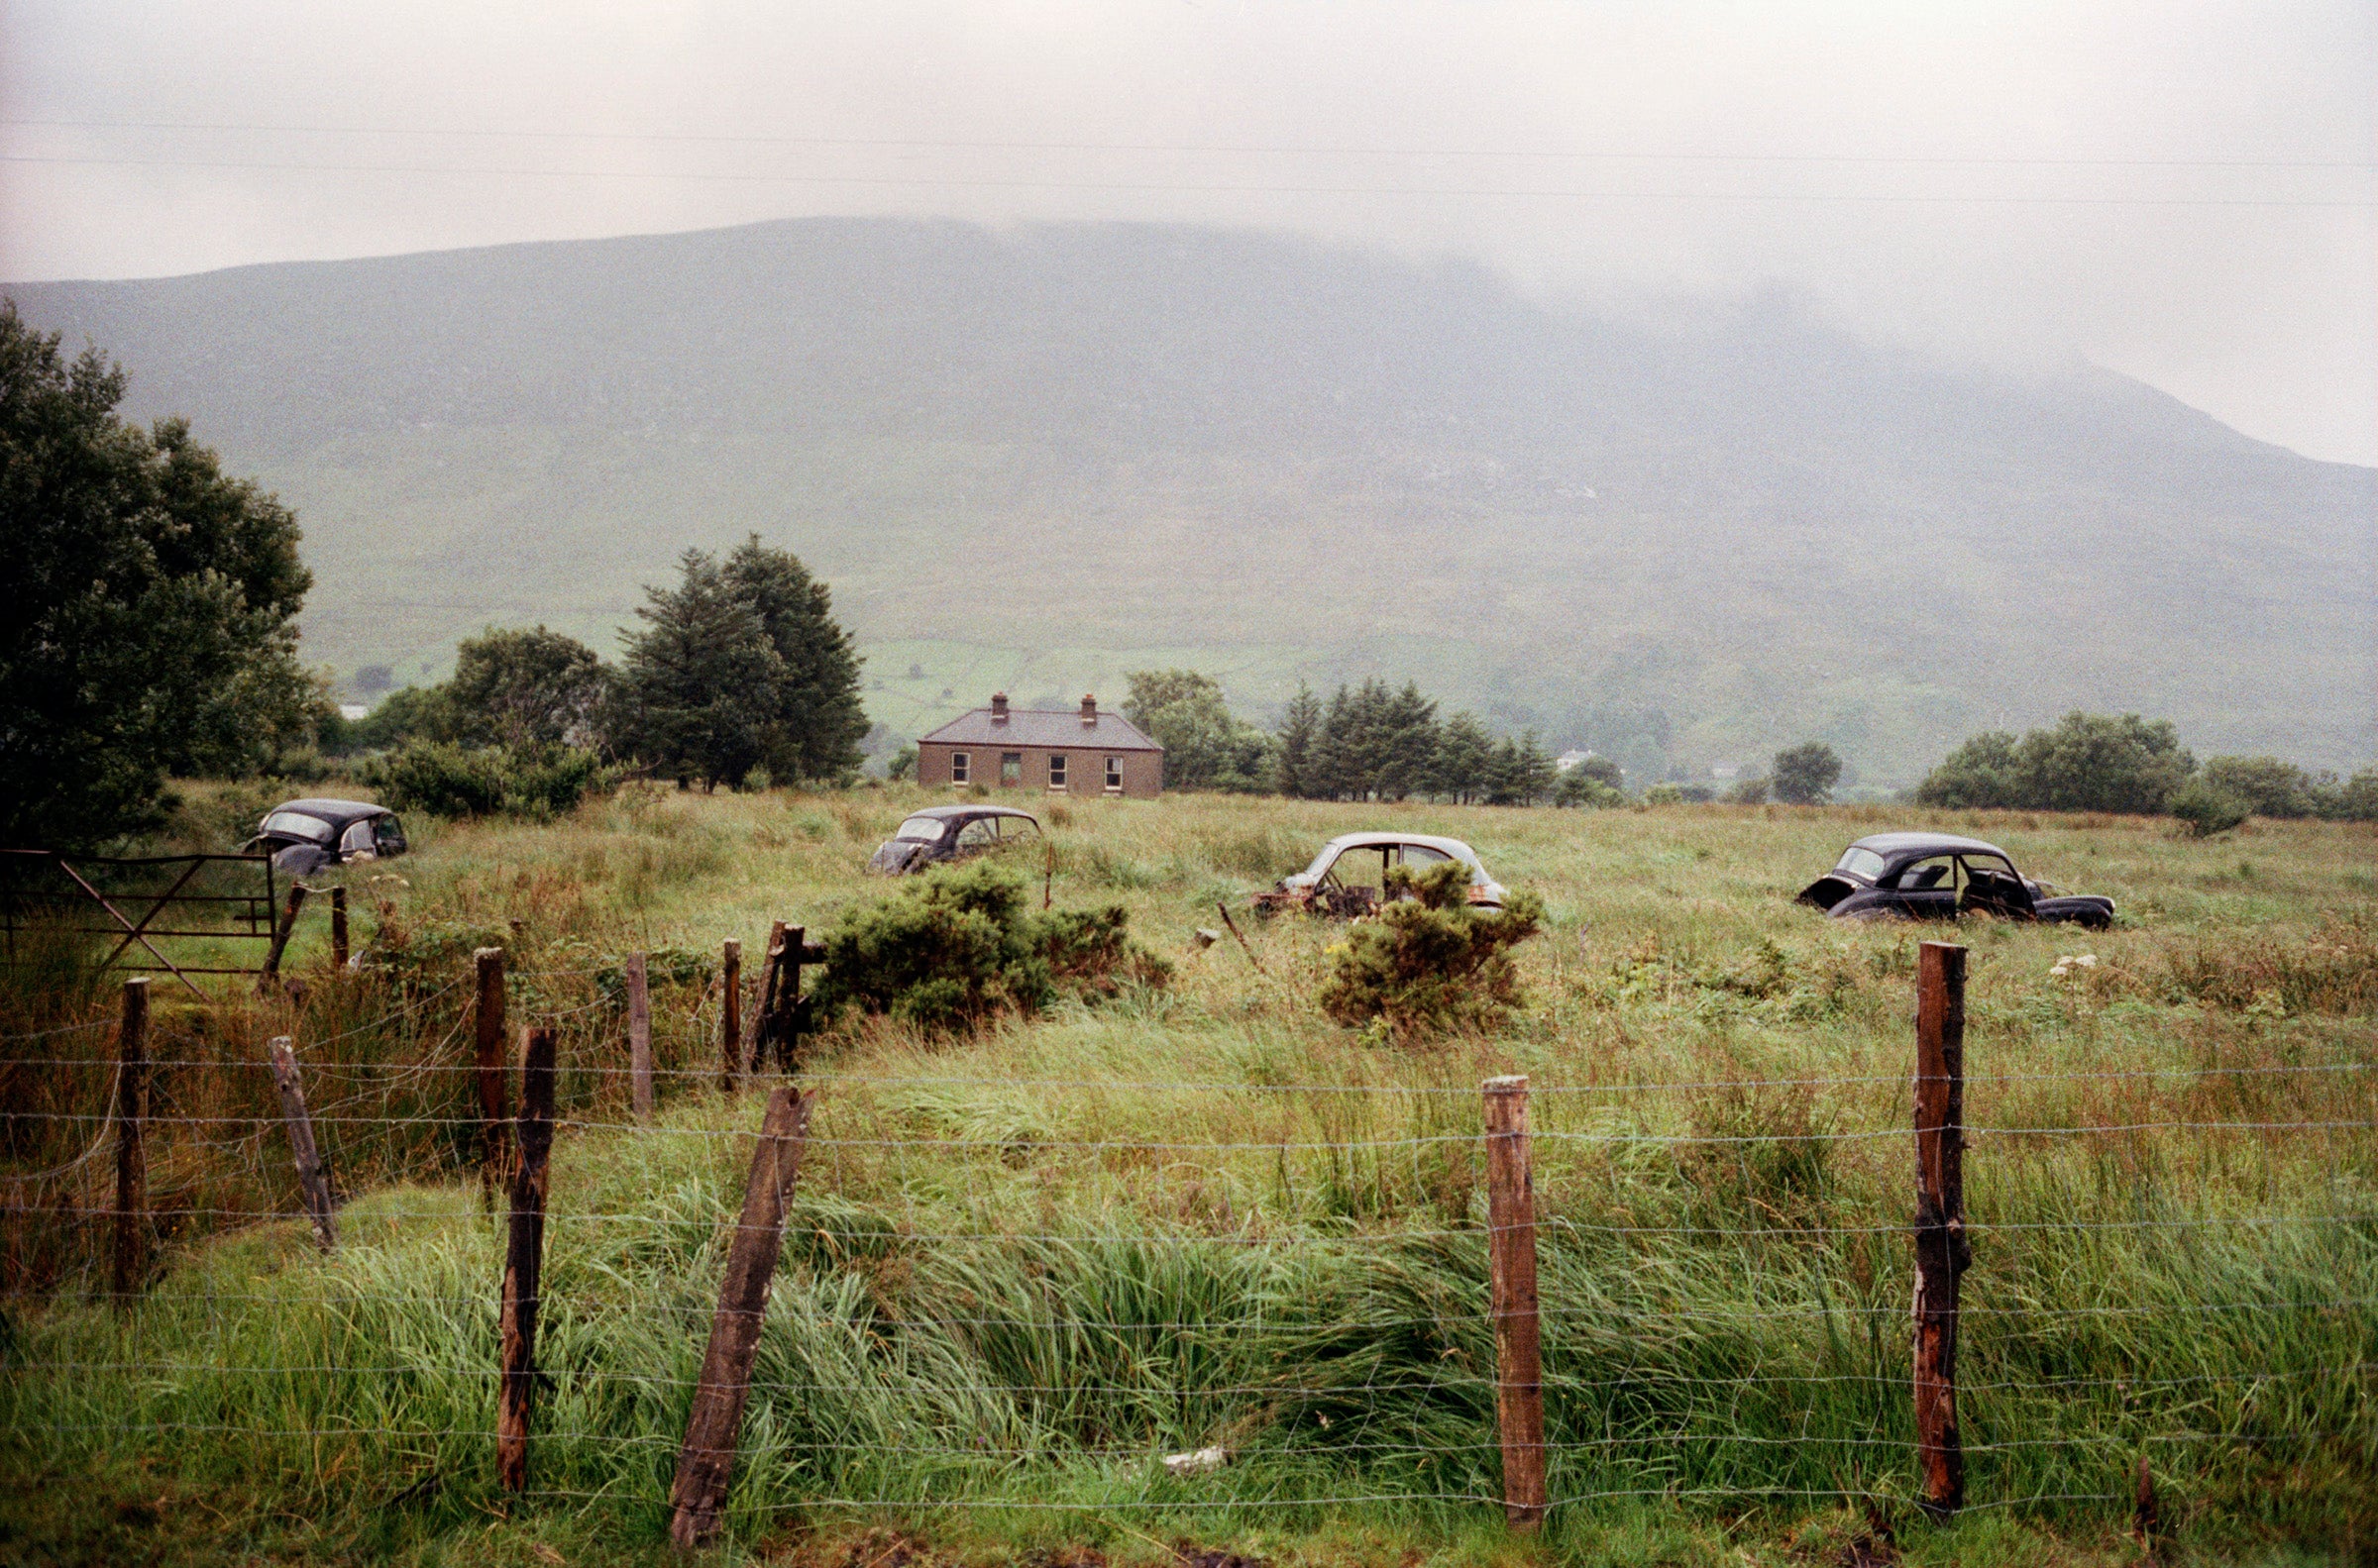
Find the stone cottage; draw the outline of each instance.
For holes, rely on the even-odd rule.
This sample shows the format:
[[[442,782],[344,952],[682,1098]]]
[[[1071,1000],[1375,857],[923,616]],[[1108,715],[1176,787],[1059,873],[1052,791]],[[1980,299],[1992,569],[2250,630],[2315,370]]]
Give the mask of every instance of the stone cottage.
[[[918,740],[917,780],[925,785],[981,785],[1045,793],[1153,797],[1161,793],[1164,749],[1119,714],[1100,710],[1094,695],[1084,695],[1078,710],[1012,709],[1006,692],[995,692],[989,707],[975,709]]]

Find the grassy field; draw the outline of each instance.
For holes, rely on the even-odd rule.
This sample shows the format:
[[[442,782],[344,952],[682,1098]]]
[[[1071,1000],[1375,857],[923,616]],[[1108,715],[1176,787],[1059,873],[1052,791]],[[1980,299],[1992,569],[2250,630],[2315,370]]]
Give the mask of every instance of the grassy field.
[[[823,1092],[772,1307],[723,1557],[875,1568],[931,1560],[1118,1565],[1232,1553],[1286,1562],[1846,1563],[1861,1537],[1911,1562],[2128,1562],[2132,1471],[2146,1459],[2183,1559],[2368,1562],[2378,1550],[2377,834],[2367,827],[2264,823],[2204,843],[2150,820],[1715,807],[1590,813],[1180,797],[1072,803],[1051,817],[1056,903],[1122,902],[1172,983],[949,1043],[874,1025],[814,1043],[803,1067]],[[338,980],[309,927],[294,958],[305,997],[160,1005],[154,1194],[172,1218],[150,1293],[128,1312],[96,1299],[107,1162],[86,1150],[107,1098],[105,992],[64,972],[7,998],[12,1059],[0,1082],[14,1173],[70,1169],[11,1185],[0,1561],[661,1562],[665,1497],[760,1099],[716,1091],[706,957],[731,935],[755,956],[771,918],[818,927],[883,891],[859,867],[918,794],[877,788],[827,796],[624,794],[558,824],[413,825],[419,852],[352,885],[378,968]],[[2121,902],[2109,933],[1972,922],[1968,1191],[1975,1252],[1961,1352],[1971,1510],[1945,1529],[1915,1514],[1907,1352],[1911,966],[1920,930],[1829,924],[1788,898],[1860,833],[1926,822],[1996,839],[2031,874]],[[1193,937],[1335,832],[1374,823],[1456,834],[1550,907],[1546,933],[1521,951],[1530,1004],[1504,1033],[1398,1049],[1327,1023],[1311,1000],[1337,931],[1309,922],[1247,923],[1254,955]],[[513,1019],[562,1029],[565,1130],[556,1148],[534,1497],[504,1508],[488,1431],[502,1236],[468,1172],[466,957],[486,941],[510,953]],[[1502,1530],[1485,1299],[1477,1084],[1507,1071],[1534,1082],[1554,1521],[1533,1543]],[[339,1254],[318,1258],[301,1229],[261,1043],[296,1035],[346,1203]],[[655,952],[662,1107],[649,1127],[627,1116],[617,961],[635,948]],[[1217,1442],[1233,1459],[1213,1476],[1168,1478],[1155,1456]]]

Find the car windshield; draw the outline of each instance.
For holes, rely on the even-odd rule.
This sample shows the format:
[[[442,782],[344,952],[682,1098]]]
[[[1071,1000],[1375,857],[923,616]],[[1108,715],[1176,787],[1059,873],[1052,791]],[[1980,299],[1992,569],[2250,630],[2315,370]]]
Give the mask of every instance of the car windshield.
[[[944,823],[941,818],[924,815],[917,815],[906,819],[897,830],[894,837],[898,839],[926,842],[936,842],[942,835]]]
[[[1852,846],[1844,854],[1835,869],[1870,881],[1878,877],[1885,868],[1886,861],[1880,854],[1860,846]]]
[[[327,844],[334,838],[334,832],[330,824],[318,818],[292,811],[275,811],[267,816],[262,824],[262,833],[297,838],[320,844]]]

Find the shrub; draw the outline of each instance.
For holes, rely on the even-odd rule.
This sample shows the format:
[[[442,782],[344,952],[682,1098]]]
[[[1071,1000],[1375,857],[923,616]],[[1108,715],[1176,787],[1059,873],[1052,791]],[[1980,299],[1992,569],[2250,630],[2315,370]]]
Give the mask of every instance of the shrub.
[[[511,748],[503,747],[467,748],[448,743],[415,741],[366,766],[362,777],[391,808],[455,817],[500,814],[547,817],[571,811],[589,792],[599,792],[609,781],[597,758],[591,752],[562,747]]]
[[[1380,1020],[1394,1037],[1405,1038],[1459,1026],[1490,1027],[1500,1024],[1519,1002],[1518,976],[1509,951],[1540,929],[1542,901],[1530,893],[1514,893],[1502,913],[1476,909],[1465,902],[1469,868],[1452,861],[1416,875],[1404,867],[1388,868],[1386,885],[1391,897],[1374,916],[1356,923],[1333,950],[1337,959],[1319,993],[1322,1007],[1333,1019],[1351,1026]]]
[[[1643,797],[1643,803],[1650,806],[1664,806],[1683,803],[1686,798],[1681,788],[1674,784],[1664,783],[1648,788]]]
[[[2146,814],[2163,813],[2196,768],[2169,721],[2146,722],[2137,714],[2113,716],[2074,711],[2052,728],[2031,730],[2019,740],[2004,732],[1986,732],[1959,746],[1914,791],[1919,804],[1955,808],[2012,808]]]
[[[1738,781],[1727,790],[1725,798],[1728,803],[1743,805],[1761,805],[1767,803],[1770,790],[1769,781],[1761,777],[1750,777]]]
[[[2322,784],[2300,767],[2269,756],[2244,757],[2226,756],[2208,760],[2201,775],[2204,784],[2245,805],[2254,814],[2269,818],[2299,818],[2318,814],[2322,803]],[[2324,781],[2333,788],[2333,777]],[[2175,802],[2174,815],[2180,815]]]
[[[1128,937],[1126,911],[1119,905],[1042,914],[1028,909],[1025,880],[989,861],[938,872],[870,906],[848,910],[825,938],[826,968],[815,993],[817,1009],[826,1016],[854,1011],[897,1018],[937,1034],[969,1030],[1004,1014],[1031,1015],[1062,995],[1113,995],[1129,985],[1159,986],[1169,977],[1169,966]]]
[[[1560,775],[1553,793],[1554,805],[1598,808],[1615,807],[1626,803],[1623,792],[1599,775],[1586,772],[1599,758],[1590,760]]]
[[[2202,779],[2189,782],[2169,801],[2171,815],[2189,824],[2193,837],[2204,838],[2238,827],[2252,814],[2248,803]]]

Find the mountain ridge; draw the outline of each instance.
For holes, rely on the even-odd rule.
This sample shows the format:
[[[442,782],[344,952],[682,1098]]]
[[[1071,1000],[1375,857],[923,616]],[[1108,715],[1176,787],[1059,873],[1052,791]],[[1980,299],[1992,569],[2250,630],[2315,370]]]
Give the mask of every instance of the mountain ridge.
[[[1315,240],[1156,225],[1036,225],[995,232],[944,220],[804,219],[710,231],[245,267],[175,279],[6,286],[32,322],[96,342],[131,370],[135,413],[189,412],[200,436],[298,507],[320,582],[306,622],[312,657],[425,669],[479,623],[543,618],[598,640],[684,546],[719,547],[755,528],[818,567],[874,659],[870,711],[905,733],[980,698],[983,679],[1053,696],[1159,655],[1223,670],[1239,699],[1263,707],[1304,678],[1411,676],[1449,701],[1654,769],[1750,757],[1812,734],[1833,740],[1872,781],[1903,781],[1975,727],[2039,722],[2072,705],[2169,714],[2201,751],[2270,750],[2330,767],[2378,756],[2371,605],[2373,470],[2302,458],[2104,369],[2030,377],[1944,366],[1854,338],[1772,295],[1706,311],[1677,331],[1626,325],[1538,304],[1473,262],[1414,263]]]

